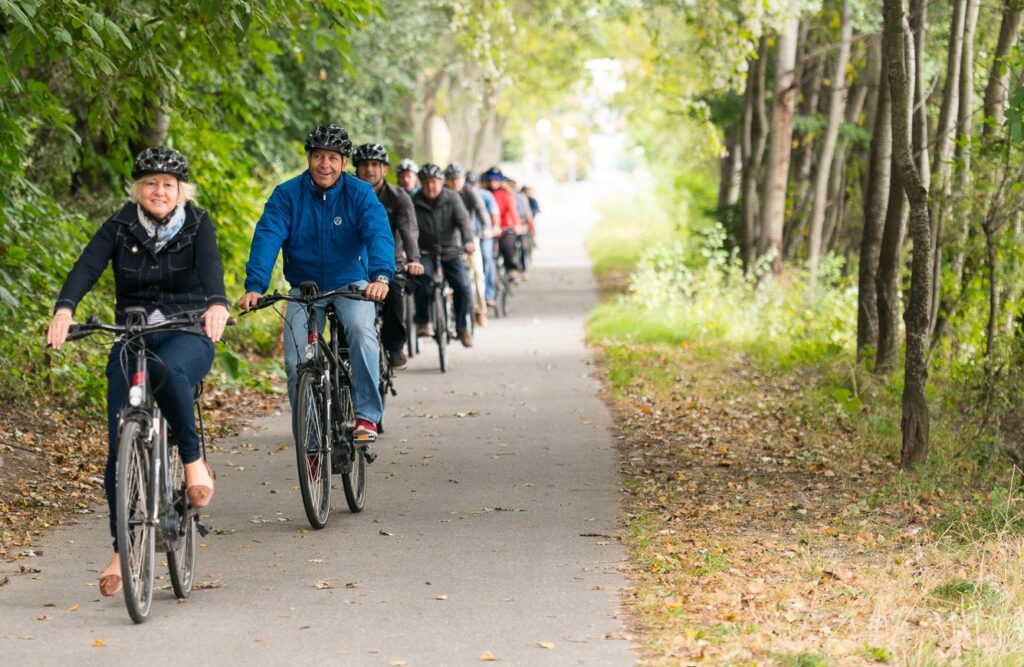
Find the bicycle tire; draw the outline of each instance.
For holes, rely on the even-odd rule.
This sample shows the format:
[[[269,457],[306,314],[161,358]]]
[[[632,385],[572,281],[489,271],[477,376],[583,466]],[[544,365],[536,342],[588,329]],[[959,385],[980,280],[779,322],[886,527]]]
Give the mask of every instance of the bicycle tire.
[[[502,319],[508,316],[508,302],[511,290],[511,282],[508,276],[506,274],[503,278],[503,283],[500,298],[497,306],[500,310]]]
[[[147,509],[150,466],[149,455],[150,450],[145,445],[145,435],[148,430],[137,419],[128,419],[122,427],[118,441],[116,500],[116,530],[119,550],[123,592],[129,615],[135,624],[142,623],[147,619],[151,606],[154,582],[155,552],[155,527],[147,524]]]
[[[349,442],[350,450],[350,461],[342,472],[342,484],[347,503],[352,514],[362,512],[365,504],[366,482],[366,467],[365,444],[353,442]],[[345,424],[354,424],[355,419],[350,387],[343,383],[339,388],[339,408],[338,417],[343,420]]]
[[[179,539],[177,548],[165,552],[173,591],[177,599],[185,599],[190,595],[194,582],[198,516],[194,513],[189,514],[184,474],[184,468],[179,455],[177,445],[168,444],[168,459],[171,470],[171,479],[174,507],[177,513],[179,524]]]
[[[407,292],[403,297],[405,300],[405,318],[407,355],[409,359],[413,358],[418,351],[418,343],[417,339],[414,319],[415,307],[415,302],[411,292]]]
[[[442,290],[436,290],[433,301],[434,321],[434,336],[438,349],[440,370],[444,374],[447,370],[447,344],[449,337],[446,304]]]
[[[315,369],[309,368],[301,370],[298,378],[296,399],[297,429],[296,455],[301,499],[308,521],[314,529],[322,529],[327,523],[331,509],[331,457],[329,453],[330,428],[326,423],[324,389],[321,376]]]

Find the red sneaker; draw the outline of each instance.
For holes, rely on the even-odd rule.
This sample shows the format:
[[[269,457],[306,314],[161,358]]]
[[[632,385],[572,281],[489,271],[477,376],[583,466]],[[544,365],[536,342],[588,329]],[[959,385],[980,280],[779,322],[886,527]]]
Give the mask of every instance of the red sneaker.
[[[368,441],[372,442],[376,440],[377,436],[377,428],[375,423],[357,417],[356,424],[353,434],[354,438],[359,441]]]

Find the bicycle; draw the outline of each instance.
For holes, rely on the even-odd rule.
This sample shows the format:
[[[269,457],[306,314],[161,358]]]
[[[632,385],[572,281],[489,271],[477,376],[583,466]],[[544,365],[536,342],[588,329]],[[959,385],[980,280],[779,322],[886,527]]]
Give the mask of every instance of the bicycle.
[[[307,344],[305,350],[305,361],[296,368],[296,396],[293,411],[296,421],[296,453],[301,496],[307,518],[314,529],[322,529],[327,523],[331,509],[331,475],[334,470],[341,474],[346,500],[351,513],[362,512],[365,503],[366,465],[377,458],[367,448],[368,440],[354,437],[355,417],[352,396],[352,371],[343,328],[331,303],[326,306],[325,313],[330,337],[327,341],[317,327],[316,304],[339,296],[357,300],[367,300],[360,290],[349,287],[323,292],[312,282],[302,282],[297,295],[275,293],[261,297],[248,313],[271,306],[280,301],[296,303],[307,310]]]
[[[442,373],[447,372],[447,345],[454,337],[451,331],[451,323],[454,318],[451,314],[455,307],[451,304],[453,292],[444,279],[443,270],[440,255],[434,255],[434,269],[431,285],[431,292],[428,297],[429,319],[435,341],[438,347],[440,369]]]
[[[495,254],[495,259],[496,263],[495,272],[495,303],[494,310],[495,318],[508,317],[508,305],[509,299],[512,293],[512,283],[506,267],[502,253],[496,247]]]
[[[157,324],[148,324],[146,309],[135,307],[126,309],[124,325],[101,323],[91,316],[84,324],[71,325],[67,340],[80,340],[100,331],[118,334],[123,344],[122,368],[131,371],[128,400],[119,413],[116,491],[116,531],[119,548],[123,592],[129,616],[137,624],[147,620],[152,602],[156,549],[165,550],[171,583],[176,598],[183,599],[190,595],[194,583],[197,533],[205,537],[212,527],[201,519],[199,510],[189,506],[184,477],[184,468],[177,451],[177,444],[168,438],[168,425],[154,401],[154,391],[150,385],[147,362],[151,357],[146,351],[145,334],[160,331],[179,331],[204,336],[202,313],[186,313],[168,318]],[[202,457],[206,459],[206,443],[200,398],[202,383],[193,389]]]

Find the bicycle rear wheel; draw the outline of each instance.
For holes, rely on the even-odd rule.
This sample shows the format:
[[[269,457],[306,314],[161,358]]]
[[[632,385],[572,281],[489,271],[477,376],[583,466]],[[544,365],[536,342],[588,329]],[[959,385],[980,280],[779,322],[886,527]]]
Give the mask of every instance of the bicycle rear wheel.
[[[447,372],[447,345],[449,338],[447,311],[447,303],[442,290],[435,290],[433,302],[434,322],[434,336],[438,347],[439,361],[441,372]]]
[[[296,410],[298,439],[296,443],[297,466],[302,500],[307,518],[314,529],[321,529],[326,525],[331,509],[331,459],[329,453],[330,431],[326,422],[326,397],[321,375],[314,369],[305,369],[299,373],[297,384]]]
[[[150,493],[150,450],[146,445],[146,430],[138,420],[130,419],[124,423],[119,437],[117,465],[116,506],[117,515],[116,526],[123,590],[128,613],[135,623],[145,622],[150,609],[153,591],[155,556],[155,527],[147,524],[147,499]]]
[[[189,596],[193,586],[197,536],[197,524],[198,518],[195,513],[189,514],[185,488],[184,467],[180,459],[177,446],[169,443],[168,451],[169,465],[171,469],[171,486],[174,506],[178,519],[178,542],[176,548],[165,552],[173,591],[178,599],[183,599]]]
[[[352,514],[362,512],[365,502],[366,472],[366,444],[359,442],[349,442],[345,443],[350,447],[348,459],[342,473],[343,488],[347,503]],[[343,382],[339,389],[340,402],[338,416],[346,425],[354,424],[355,419],[350,386]]]

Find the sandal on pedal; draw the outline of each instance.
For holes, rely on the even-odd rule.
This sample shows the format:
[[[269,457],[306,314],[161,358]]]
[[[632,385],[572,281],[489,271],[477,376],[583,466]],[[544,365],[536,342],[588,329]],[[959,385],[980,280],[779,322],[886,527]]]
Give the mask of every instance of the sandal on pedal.
[[[114,596],[122,591],[122,579],[120,574],[109,573],[107,574],[102,574],[99,581],[99,589],[102,595],[106,597]],[[120,567],[119,562],[116,558],[112,563],[118,562],[118,573]],[[112,567],[108,565],[108,570]]]
[[[211,480],[210,485],[200,484],[187,485],[186,490],[189,506],[199,509],[207,507],[211,501],[214,494],[213,481],[215,476],[208,463],[204,460],[203,463]]]

